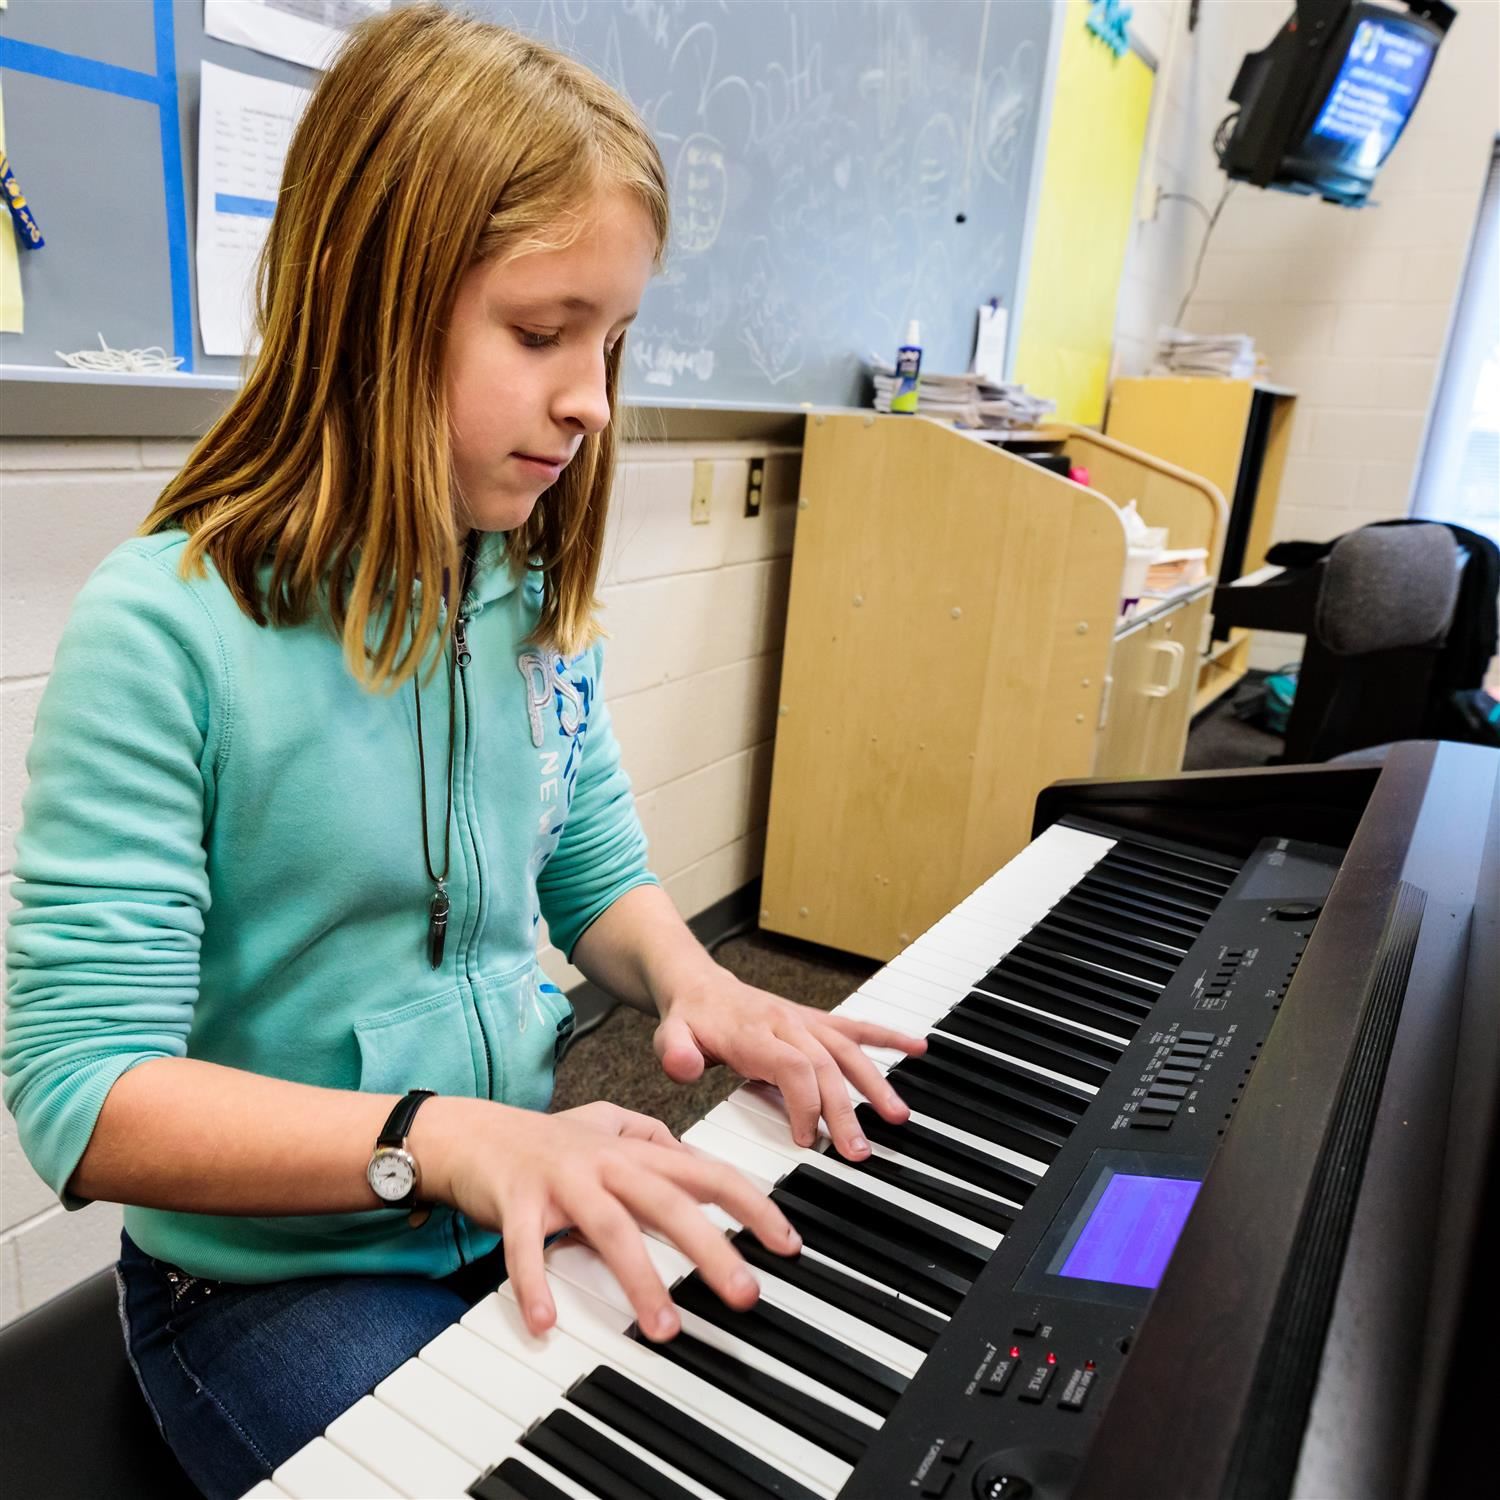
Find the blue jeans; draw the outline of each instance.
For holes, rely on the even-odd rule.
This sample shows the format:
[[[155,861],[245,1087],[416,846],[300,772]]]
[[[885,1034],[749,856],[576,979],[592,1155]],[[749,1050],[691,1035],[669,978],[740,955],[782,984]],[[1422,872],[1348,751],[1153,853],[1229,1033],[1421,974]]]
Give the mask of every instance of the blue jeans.
[[[143,1253],[124,1233],[118,1271],[121,1319],[130,1361],[158,1426],[183,1468],[209,1500],[236,1500],[504,1280],[505,1270],[500,1248],[443,1280],[388,1276],[321,1277],[251,1285],[197,1279]]]

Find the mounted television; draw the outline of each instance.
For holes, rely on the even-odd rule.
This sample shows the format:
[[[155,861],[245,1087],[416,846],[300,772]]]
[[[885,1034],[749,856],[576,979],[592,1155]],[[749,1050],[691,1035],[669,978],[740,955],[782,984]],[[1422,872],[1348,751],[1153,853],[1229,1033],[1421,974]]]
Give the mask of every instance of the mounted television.
[[[1457,12],[1442,0],[1406,0],[1405,9],[1363,0],[1296,0],[1296,12],[1267,47],[1244,58],[1229,97],[1240,108],[1221,125],[1215,148],[1227,176],[1259,186],[1315,195],[1347,207],[1363,206],[1379,170],[1400,137],[1422,93],[1439,46]]]

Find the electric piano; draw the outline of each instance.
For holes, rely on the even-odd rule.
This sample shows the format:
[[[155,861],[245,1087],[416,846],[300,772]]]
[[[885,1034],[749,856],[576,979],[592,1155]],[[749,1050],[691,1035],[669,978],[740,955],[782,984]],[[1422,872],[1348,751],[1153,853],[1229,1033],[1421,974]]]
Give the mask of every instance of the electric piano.
[[[915,1113],[899,1128],[859,1105],[874,1156],[858,1166],[793,1144],[778,1094],[746,1085],[685,1135],[771,1190],[805,1241],[797,1259],[777,1258],[724,1218],[763,1286],[751,1312],[727,1310],[670,1244],[648,1241],[683,1316],[680,1337],[659,1347],[638,1336],[622,1292],[592,1249],[564,1238],[548,1250],[558,1327],[533,1339],[503,1285],[287,1461],[252,1496],[471,1496],[478,1500],[971,1500],[1417,1496],[1464,1493],[1463,1465],[1478,1448],[1478,1386],[1491,1354],[1470,1328],[1486,1284],[1479,1264],[1500,1077],[1500,755],[1468,746],[1405,744],[1382,762],[1055,785],[1039,798],[1033,843],[846,1000],[840,1010],[928,1035],[923,1058],[874,1052]]]

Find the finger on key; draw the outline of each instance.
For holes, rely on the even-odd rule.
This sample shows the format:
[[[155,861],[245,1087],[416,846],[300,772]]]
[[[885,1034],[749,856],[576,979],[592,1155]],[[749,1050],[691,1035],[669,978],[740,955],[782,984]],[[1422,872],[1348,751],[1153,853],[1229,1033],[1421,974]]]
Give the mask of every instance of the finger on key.
[[[680,1329],[680,1320],[668,1292],[646,1252],[639,1227],[629,1211],[616,1199],[604,1193],[591,1194],[573,1205],[576,1223],[615,1276],[635,1312],[641,1331],[655,1342],[670,1340]]]
[[[843,1070],[828,1049],[811,1037],[806,1050],[813,1065],[820,1091],[822,1115],[836,1150],[848,1160],[863,1160],[871,1150],[860,1130]]]
[[[800,1146],[809,1147],[815,1142],[821,1111],[821,1100],[817,1077],[812,1063],[799,1048],[786,1041],[776,1040],[766,1050],[768,1065],[763,1076],[781,1092],[785,1101],[794,1141]]]
[[[555,1308],[546,1282],[542,1204],[533,1200],[528,1200],[513,1207],[504,1217],[502,1243],[507,1274],[528,1329],[534,1336],[543,1333],[555,1323]]]
[[[742,1312],[753,1306],[759,1295],[759,1284],[739,1253],[703,1213],[691,1196],[663,1180],[641,1187],[630,1204],[637,1217],[658,1230],[698,1267],[703,1279],[726,1304]]]
[[[831,1033],[824,1036],[824,1043],[839,1063],[846,1078],[875,1108],[881,1117],[894,1124],[905,1123],[910,1115],[910,1108],[861,1048],[843,1036]]]
[[[801,1238],[781,1210],[762,1189],[729,1164],[690,1147],[688,1160],[692,1165],[674,1163],[671,1175],[677,1183],[701,1202],[715,1203],[757,1237],[770,1252],[792,1256],[801,1250]]]
[[[854,1018],[829,1014],[825,1020],[842,1034],[857,1044],[890,1050],[898,1050],[910,1055],[920,1055],[928,1049],[926,1036],[920,1036]]]

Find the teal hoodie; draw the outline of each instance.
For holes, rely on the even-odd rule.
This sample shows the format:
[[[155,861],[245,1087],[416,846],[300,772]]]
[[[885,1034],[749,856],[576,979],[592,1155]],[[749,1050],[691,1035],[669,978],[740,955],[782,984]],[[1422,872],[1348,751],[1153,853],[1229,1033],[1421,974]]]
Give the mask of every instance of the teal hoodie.
[[[632,797],[601,697],[599,647],[568,658],[524,644],[542,606],[539,576],[514,577],[498,534],[485,537],[462,609],[471,659],[458,678],[447,946],[438,970],[427,958],[428,900],[413,689],[372,693],[355,682],[326,623],[260,628],[240,610],[211,561],[201,581],[178,576],[187,536],[179,530],[125,542],[100,565],[77,597],[42,698],[30,750],[9,932],[4,1095],[29,1160],[69,1208],[82,1203],[65,1192],[111,1085],[147,1058],[188,1056],[305,1084],[395,1094],[417,1086],[541,1111],[549,1103],[557,1045],[572,1027],[571,1005],[535,964],[539,919],[567,955],[591,922],[629,888],[652,881]],[[340,1215],[244,1219],[126,1207],[126,1229],[144,1251],[201,1276],[246,1282],[353,1271],[441,1276],[492,1248],[498,1237],[443,1208],[418,1229],[388,1208]],[[439,668],[421,690],[428,825],[434,867],[441,869],[449,714],[446,673]]]

